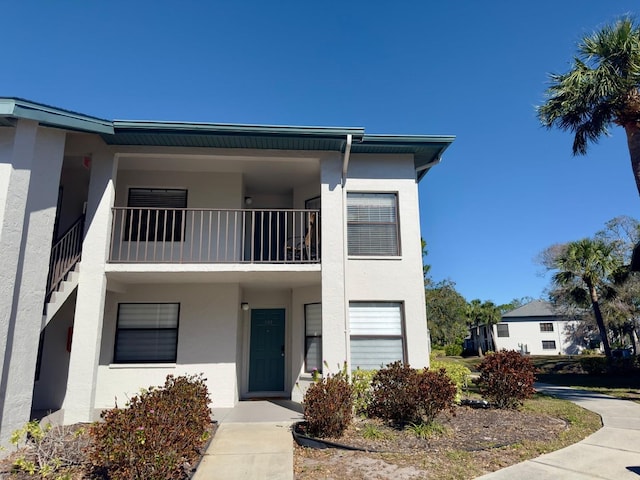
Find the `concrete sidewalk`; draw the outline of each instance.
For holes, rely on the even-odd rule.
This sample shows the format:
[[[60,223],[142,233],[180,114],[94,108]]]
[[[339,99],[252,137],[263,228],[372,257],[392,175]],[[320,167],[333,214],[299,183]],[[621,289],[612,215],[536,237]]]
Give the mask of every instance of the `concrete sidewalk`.
[[[515,479],[560,480],[568,479],[575,480],[600,479],[622,480],[627,479],[640,480],[640,404],[592,392],[544,384],[535,384],[538,391],[574,402],[582,407],[598,413],[602,418],[603,428],[580,442],[565,448],[480,477],[478,480],[511,480]]]
[[[301,406],[295,402],[274,400],[272,401],[242,401],[232,409],[214,409],[214,417],[219,423],[218,429],[192,480],[233,480],[237,479],[248,480],[293,480],[293,454],[292,437],[290,428],[292,424],[302,419]]]

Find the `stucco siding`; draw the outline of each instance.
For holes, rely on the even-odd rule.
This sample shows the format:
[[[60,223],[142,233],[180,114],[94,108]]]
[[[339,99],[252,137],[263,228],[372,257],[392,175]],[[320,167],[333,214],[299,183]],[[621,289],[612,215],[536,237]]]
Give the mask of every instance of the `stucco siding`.
[[[527,352],[533,355],[543,355],[570,354],[579,353],[579,348],[571,336],[571,322],[541,317],[522,320],[509,319],[500,323],[508,325],[509,333],[509,337],[498,337],[497,332],[497,327],[494,326],[494,336],[497,349],[515,350]],[[540,323],[551,323],[553,326],[553,331],[547,331],[541,332]],[[555,348],[543,348],[543,342],[555,342]]]
[[[109,292],[106,299],[104,323],[96,389],[95,409],[114,407],[114,397],[121,404],[144,387],[162,384],[168,374],[178,375],[203,373],[208,385],[214,407],[232,407],[238,399],[238,384],[236,374],[236,340],[240,310],[240,290],[237,284],[164,284],[160,285],[129,285],[126,293]],[[177,353],[176,364],[165,365],[143,364],[114,364],[113,359],[118,303],[160,303],[175,302],[180,304]]]

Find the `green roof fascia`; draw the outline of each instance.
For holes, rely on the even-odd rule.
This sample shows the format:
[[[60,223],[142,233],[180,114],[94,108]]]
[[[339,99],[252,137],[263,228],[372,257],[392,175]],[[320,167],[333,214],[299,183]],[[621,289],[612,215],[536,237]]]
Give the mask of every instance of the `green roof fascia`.
[[[232,135],[240,135],[261,136],[272,135],[298,137],[303,136],[308,136],[328,138],[345,138],[347,134],[351,134],[356,142],[364,136],[364,128],[358,127],[329,127],[307,126],[288,126],[241,124],[198,123],[182,122],[140,121],[130,121],[114,120],[113,125],[116,133],[120,131],[135,131],[148,133],[159,132],[166,133],[173,132],[185,134]]]
[[[357,153],[359,151],[366,152],[374,149],[381,153],[408,153],[414,155],[414,163],[418,176],[418,181],[420,181],[432,166],[439,162],[445,150],[452,144],[456,137],[449,135],[365,135],[362,142],[358,144],[354,144],[352,151]]]
[[[54,127],[94,133],[109,134],[114,134],[113,126],[111,121],[89,116],[82,114],[37,103],[18,98],[12,98],[0,97],[0,117],[9,117],[19,119],[25,119],[37,121],[41,124]]]

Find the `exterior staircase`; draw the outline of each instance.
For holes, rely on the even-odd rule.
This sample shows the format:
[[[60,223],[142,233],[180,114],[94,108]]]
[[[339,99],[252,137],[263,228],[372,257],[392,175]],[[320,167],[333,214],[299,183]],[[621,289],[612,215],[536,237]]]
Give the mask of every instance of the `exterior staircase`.
[[[43,314],[42,330],[46,326],[77,287],[79,275],[79,264],[81,256],[84,227],[84,215],[77,219],[57,241],[52,246],[47,284],[47,291]]]
[[[44,309],[42,328],[44,329],[49,322],[54,316],[78,286],[79,272],[79,264],[76,262],[72,270],[68,271],[63,281],[59,283],[57,290],[53,291],[50,295]]]

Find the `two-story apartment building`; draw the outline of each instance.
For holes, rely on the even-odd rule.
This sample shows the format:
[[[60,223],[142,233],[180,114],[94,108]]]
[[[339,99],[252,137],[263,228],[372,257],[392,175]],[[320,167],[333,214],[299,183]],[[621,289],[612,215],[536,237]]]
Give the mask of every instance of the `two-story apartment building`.
[[[454,139],[448,136],[367,135],[362,128],[299,127],[146,121],[110,121],[14,98],[0,98],[0,283],[0,351],[3,356],[0,384],[0,436],[4,439],[28,419],[32,411],[53,411],[64,424],[94,420],[102,409],[122,405],[142,387],[163,383],[167,374],[205,374],[215,407],[230,407],[243,399],[274,396],[300,400],[314,368],[336,371],[346,360],[351,368],[375,368],[398,359],[420,368],[429,364],[423,287],[417,185]]]

